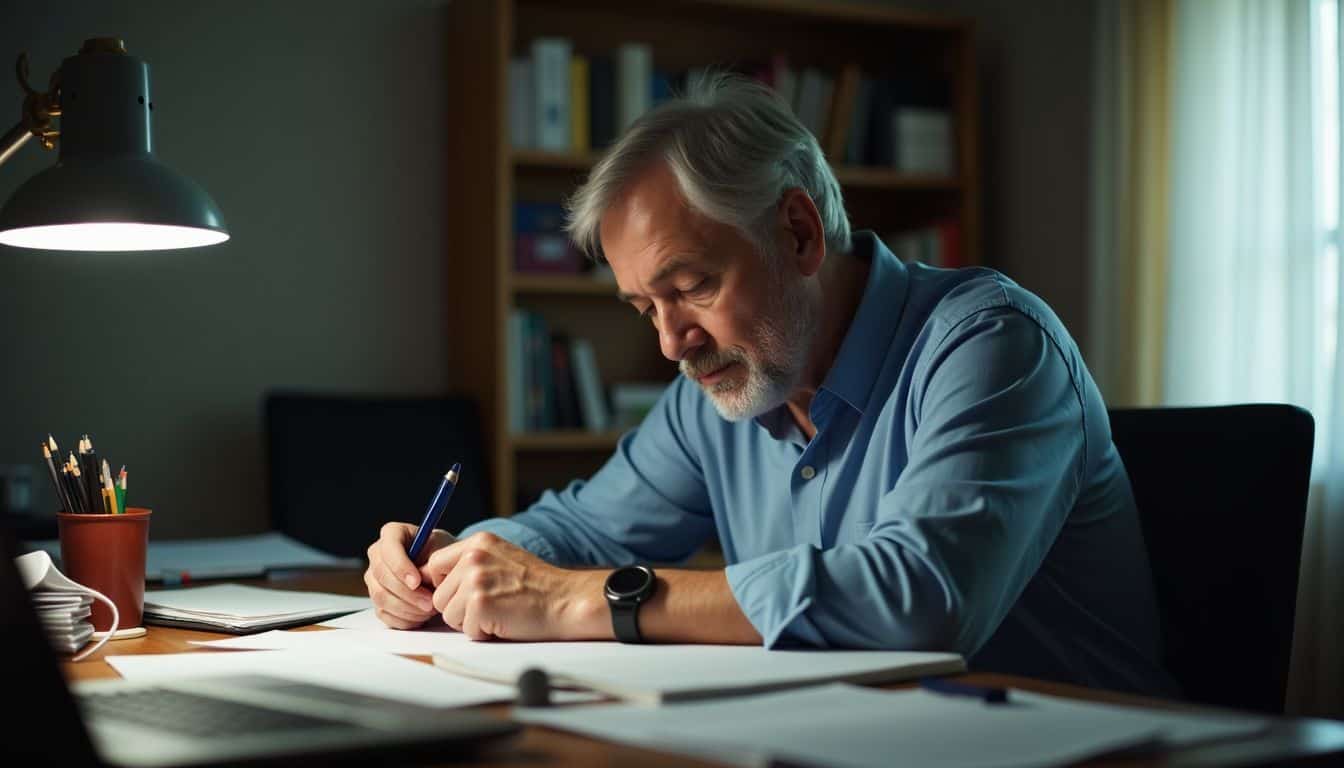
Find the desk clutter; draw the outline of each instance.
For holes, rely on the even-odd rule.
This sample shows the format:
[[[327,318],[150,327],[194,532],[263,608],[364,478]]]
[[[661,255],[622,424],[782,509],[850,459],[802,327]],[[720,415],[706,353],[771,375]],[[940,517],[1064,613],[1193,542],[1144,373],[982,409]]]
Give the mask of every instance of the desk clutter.
[[[47,553],[43,551],[34,551],[16,557],[15,562],[22,584],[29,593],[40,623],[53,649],[61,653],[73,654],[81,649],[94,635],[94,627],[90,620],[94,598],[107,603],[117,617],[116,608],[107,597],[69,578],[58,570]],[[72,660],[78,661],[101,648],[113,634],[109,632],[103,634],[96,644]],[[116,629],[117,621],[114,617],[112,629]]]

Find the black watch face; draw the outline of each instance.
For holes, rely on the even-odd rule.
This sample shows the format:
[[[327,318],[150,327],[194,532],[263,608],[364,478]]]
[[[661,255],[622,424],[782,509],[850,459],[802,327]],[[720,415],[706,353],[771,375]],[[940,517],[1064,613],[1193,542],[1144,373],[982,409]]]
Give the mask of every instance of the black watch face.
[[[652,576],[650,572],[644,569],[635,567],[626,567],[614,571],[608,578],[606,584],[607,589],[618,598],[633,597],[638,595],[648,586]]]

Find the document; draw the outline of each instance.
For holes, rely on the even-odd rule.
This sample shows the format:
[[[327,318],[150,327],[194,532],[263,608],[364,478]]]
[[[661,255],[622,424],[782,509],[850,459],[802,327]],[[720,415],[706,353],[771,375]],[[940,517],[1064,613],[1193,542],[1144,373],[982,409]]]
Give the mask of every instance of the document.
[[[232,584],[218,584],[193,588],[149,591],[145,592],[144,619],[148,623],[234,633],[243,633],[312,623],[327,618],[368,608],[369,598],[311,592],[271,589]]]
[[[1007,704],[988,704],[978,699],[921,691],[881,691],[838,684],[768,694],[669,705],[655,709],[631,705],[559,709],[515,708],[514,719],[651,748],[712,758],[738,765],[759,765],[771,760],[852,768],[885,768],[894,762],[931,768],[1064,765],[1118,750],[1156,743],[1176,747],[1209,740],[1248,737],[1260,732],[1268,723],[1260,718],[1184,714],[1087,703],[1013,690]]]
[[[245,636],[206,641],[190,641],[195,645],[206,648],[236,650],[272,650],[343,647],[370,650],[403,655],[428,655],[473,642],[463,634],[441,625],[436,628],[403,631],[399,630],[373,631],[333,630],[291,631],[276,630]]]
[[[949,653],[888,651],[818,650],[768,650],[759,646],[672,644],[631,645],[609,642],[499,643],[483,642],[460,645],[433,654],[434,664],[452,671],[496,681],[514,680],[530,666],[545,670],[556,685],[592,690],[647,705],[709,697],[743,694],[830,682],[881,683],[963,672],[966,664],[960,655]]]
[[[515,694],[514,687],[454,676],[423,663],[390,654],[351,648],[308,648],[300,651],[261,651],[218,653],[137,654],[109,656],[107,660],[123,677],[133,680],[170,680],[201,676],[251,674],[265,674],[428,706],[455,707],[510,700]]]
[[[672,644],[629,645],[613,642],[475,642],[439,623],[422,630],[394,630],[383,626],[371,610],[324,621],[322,626],[337,627],[349,635],[349,641],[395,653],[432,654],[436,666],[464,675],[501,683],[514,683],[524,670],[534,667],[546,670],[555,685],[601,693],[647,704],[743,693],[839,681],[865,683],[893,682],[920,677],[960,673],[966,669],[963,658],[957,654],[928,652],[828,650],[768,650],[759,646]],[[206,645],[232,647],[261,647],[267,644],[293,648],[289,643],[330,642],[265,635],[239,642],[217,640]]]

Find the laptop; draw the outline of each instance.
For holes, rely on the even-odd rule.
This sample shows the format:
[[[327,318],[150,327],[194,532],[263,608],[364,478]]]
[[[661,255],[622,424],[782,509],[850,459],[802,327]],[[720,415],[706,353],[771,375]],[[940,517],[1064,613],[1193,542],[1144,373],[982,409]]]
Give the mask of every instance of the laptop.
[[[0,742],[0,764],[41,764],[135,766],[185,766],[313,763],[327,765],[348,760],[363,764],[437,762],[460,758],[464,752],[521,730],[518,724],[471,711],[425,707],[277,677],[244,675],[149,683],[116,679],[67,683],[14,565],[15,546],[7,527],[0,521],[0,657],[9,705]]]

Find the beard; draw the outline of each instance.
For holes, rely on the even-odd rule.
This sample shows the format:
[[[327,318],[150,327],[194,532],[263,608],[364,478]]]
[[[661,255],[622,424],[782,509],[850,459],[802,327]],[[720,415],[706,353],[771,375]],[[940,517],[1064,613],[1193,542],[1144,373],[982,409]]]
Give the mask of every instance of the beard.
[[[785,274],[785,270],[774,266],[778,261],[769,262],[771,277],[764,316],[760,318],[751,335],[752,351],[737,346],[717,351],[706,351],[684,358],[679,365],[681,373],[698,382],[700,376],[737,364],[741,370],[702,387],[721,417],[729,421],[739,421],[759,416],[783,404],[801,382],[815,335],[817,308],[807,299],[803,281]]]

